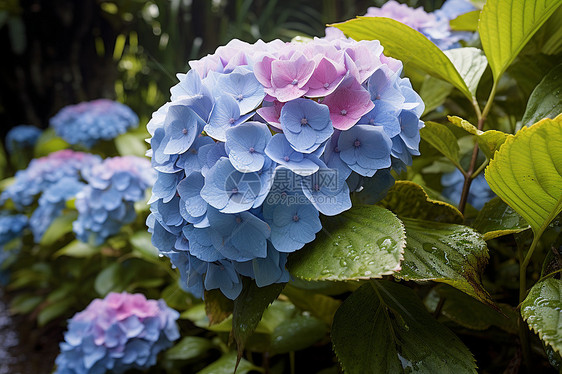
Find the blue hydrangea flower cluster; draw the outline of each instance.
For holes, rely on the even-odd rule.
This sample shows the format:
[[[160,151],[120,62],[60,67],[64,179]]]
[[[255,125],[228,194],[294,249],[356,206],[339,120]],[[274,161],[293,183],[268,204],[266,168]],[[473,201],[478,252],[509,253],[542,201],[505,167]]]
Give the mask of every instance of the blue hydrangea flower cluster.
[[[74,105],[67,106],[60,110],[50,121],[50,125],[54,128],[56,133],[66,141],[71,144],[78,144],[90,149],[94,144],[101,140],[110,140],[138,125],[138,117],[129,107],[121,103],[105,99],[99,99],[88,102],[84,102]]]
[[[45,192],[52,186],[64,178],[71,178],[77,180],[80,178],[81,172],[100,162],[101,158],[95,155],[69,150],[62,150],[50,154],[47,156],[32,160],[26,169],[18,171],[15,176],[15,182],[6,188],[0,196],[0,205],[10,198],[19,210],[32,204],[37,196]]]
[[[123,225],[132,222],[136,217],[134,203],[141,200],[145,197],[145,190],[154,183],[155,177],[149,161],[143,158],[131,156],[106,158],[104,161],[84,171],[83,176],[88,183],[76,196],[75,205],[79,213],[78,219],[73,223],[74,232],[79,240],[97,245],[101,244],[110,236],[118,233]]]
[[[381,17],[390,18],[400,22],[408,26],[421,33],[434,43],[442,50],[446,50],[460,47],[460,40],[471,40],[472,32],[465,32],[453,31],[449,26],[450,21],[463,14],[477,9],[469,0],[447,0],[441,8],[432,13],[425,12],[422,7],[412,8],[405,4],[402,4],[394,0],[390,0],[381,7],[370,7],[364,16],[371,17]],[[339,29],[330,27],[326,29],[326,35],[330,38],[338,38],[344,35]]]
[[[125,293],[110,293],[103,299],[94,299],[84,311],[78,313],[69,321],[68,330],[64,335],[65,341],[60,344],[61,353],[56,359],[57,368],[54,374],[85,374],[122,373],[131,369],[146,369],[156,364],[157,356],[159,352],[170,347],[180,336],[176,323],[179,316],[178,312],[168,307],[163,300],[148,300],[141,294],[129,294]]]
[[[491,199],[496,196],[490,188],[483,173],[480,174],[472,181],[469,192],[467,202],[475,208],[479,210]],[[444,174],[441,179],[441,183],[443,187],[442,195],[458,204],[460,202],[464,181],[464,177],[461,171],[457,169],[453,172]]]
[[[4,286],[8,283],[10,275],[6,268],[8,268],[10,259],[13,255],[13,251],[6,250],[5,246],[14,239],[21,236],[23,232],[28,226],[28,218],[24,215],[18,215],[0,214],[0,285]]]
[[[229,298],[235,299],[242,290],[241,276],[253,278],[259,286],[288,281],[289,275],[285,267],[288,254],[313,241],[322,227],[319,215],[333,216],[351,208],[350,191],[367,190],[364,185],[376,175],[381,182],[368,188],[369,193],[379,193],[395,183],[389,173],[390,167],[401,168],[412,163],[412,155],[418,155],[420,120],[424,105],[407,78],[401,78],[402,62],[382,55],[383,48],[378,41],[356,41],[340,39],[315,39],[309,43],[259,42],[252,45],[236,40],[198,61],[190,61],[191,71],[178,75],[180,82],[171,89],[171,100],[154,113],[149,124],[152,165],[158,173],[150,201],[151,213],[147,221],[154,245],[179,269],[183,283],[189,292],[202,297],[204,290],[219,289]]]
[[[28,125],[20,125],[12,128],[6,135],[5,142],[6,140],[6,148],[11,155],[18,150],[22,150],[32,148],[36,143],[42,133],[41,129],[34,126]]]

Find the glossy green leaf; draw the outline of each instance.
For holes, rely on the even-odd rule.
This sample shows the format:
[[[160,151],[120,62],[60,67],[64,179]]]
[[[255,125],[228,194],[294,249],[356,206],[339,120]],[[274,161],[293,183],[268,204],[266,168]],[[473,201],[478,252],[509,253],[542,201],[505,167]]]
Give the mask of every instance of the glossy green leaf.
[[[347,298],[335,315],[332,331],[332,339],[335,351],[344,372],[348,374],[405,373],[476,373],[476,366],[471,353],[453,333],[437,321],[428,313],[416,294],[409,288],[393,282],[377,280],[364,285]]]
[[[243,288],[241,293],[234,301],[232,324],[232,334],[237,343],[238,351],[238,357],[240,358],[242,354],[246,340],[255,330],[259,323],[265,310],[279,295],[286,284],[274,284],[263,287],[258,287],[254,280],[245,278],[243,282]]]
[[[547,74],[533,91],[530,97],[524,114],[522,120],[522,124],[525,126],[531,126],[536,122],[544,118],[550,118],[552,119],[562,112],[562,63],[553,69]]]
[[[545,119],[528,128],[524,127],[514,136],[509,137],[496,154],[486,170],[486,179],[492,190],[529,223],[536,235],[540,235],[553,218],[562,211],[562,116],[558,116],[555,120]]]
[[[459,146],[457,142],[457,139],[451,130],[445,125],[430,121],[426,121],[424,127],[420,131],[421,138],[425,140],[451,161],[457,168],[462,169],[459,162]]]
[[[75,211],[67,211],[55,219],[47,229],[43,235],[40,241],[41,245],[47,246],[51,245],[68,233],[72,232],[72,226],[73,222],[77,219],[78,213]]]
[[[433,43],[422,34],[403,24],[390,18],[376,17],[360,17],[341,23],[330,25],[339,28],[348,36],[356,40],[379,40],[385,49],[385,54],[403,61],[434,76],[450,83],[461,91],[467,98],[473,99],[468,87],[461,76],[447,56]]]
[[[473,10],[475,11],[468,12],[460,15],[454,19],[449,22],[451,30],[460,31],[473,31],[471,32],[477,31],[478,27],[478,23],[480,15],[481,10]]]
[[[508,304],[498,304],[499,311],[449,286],[438,286],[431,290],[429,294],[425,298],[424,302],[430,313],[434,313],[441,298],[444,299],[441,311],[442,315],[462,326],[474,330],[485,330],[493,326],[498,327],[507,332],[517,334],[518,313]]]
[[[73,257],[89,257],[99,253],[100,250],[99,247],[95,247],[77,240],[74,240],[64,247],[59,250],[53,255],[55,258],[63,255]]]
[[[531,289],[521,306],[521,314],[523,318],[528,324],[530,328],[536,332],[543,341],[551,346],[558,353],[562,353],[562,326],[559,322],[562,317],[562,280],[553,278],[548,278],[535,284]]]
[[[562,3],[562,0],[488,0],[481,13],[478,28],[483,48],[490,64],[496,82],[525,45],[539,28]]]
[[[402,270],[393,275],[399,279],[421,281],[434,281],[448,284],[488,304],[492,304],[490,295],[483,287],[480,280],[480,276],[489,258],[487,247],[481,235],[469,227],[462,225],[440,223],[410,219],[404,219],[407,241],[402,266]]]
[[[449,83],[431,76],[427,75],[420,89],[419,93],[425,105],[425,108],[423,113],[424,115],[430,112],[438,107],[444,103],[447,98],[451,93],[453,86]]]
[[[188,360],[200,357],[202,356],[212,348],[213,348],[213,343],[209,340],[204,338],[193,336],[187,336],[180,341],[167,351],[165,353],[165,358],[168,360]]]
[[[477,48],[468,47],[466,48],[461,48],[451,49],[444,52],[445,54],[451,61],[463,79],[472,95],[475,97],[478,84],[488,64],[486,57],[482,51]]]
[[[495,197],[486,203],[477,216],[472,226],[475,229],[483,235],[483,239],[487,241],[499,237],[520,232],[530,228],[529,224],[507,204],[498,197]]]
[[[224,355],[219,359],[202,370],[196,374],[234,374],[234,368],[237,363],[237,357],[235,353],[229,353]],[[258,367],[255,366],[245,359],[241,359],[236,370],[236,374],[246,374],[254,370],[261,371]]]
[[[415,218],[424,220],[451,223],[462,223],[464,218],[461,212],[455,207],[445,202],[431,199],[428,196],[423,187],[410,181],[396,181],[395,185],[390,189],[387,195],[379,204],[391,211],[399,217],[411,218]]]
[[[405,242],[405,238],[403,226],[399,219],[391,212],[379,206],[358,205],[339,215],[326,218],[323,222],[324,229],[318,233],[315,241],[289,256],[287,267],[293,276],[308,280],[353,280],[374,278],[393,273],[399,269]]]

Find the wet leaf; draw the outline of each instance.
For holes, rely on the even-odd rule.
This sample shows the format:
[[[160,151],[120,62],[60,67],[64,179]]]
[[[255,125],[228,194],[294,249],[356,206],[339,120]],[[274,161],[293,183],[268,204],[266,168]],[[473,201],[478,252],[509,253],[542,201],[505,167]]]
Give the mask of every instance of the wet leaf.
[[[454,223],[462,223],[464,219],[462,213],[455,207],[442,201],[430,199],[421,185],[408,181],[396,181],[395,185],[390,189],[387,195],[379,204],[393,212],[399,217],[412,218],[441,222]]]
[[[534,330],[544,342],[548,344],[558,353],[562,353],[562,326],[559,322],[562,317],[562,280],[553,278],[548,278],[535,284],[531,289],[521,306],[521,314],[523,318],[528,324],[530,329]]]
[[[373,278],[393,273],[399,269],[405,242],[405,238],[403,226],[399,219],[391,212],[379,206],[358,205],[339,215],[332,217],[327,217],[323,222],[324,229],[319,233],[315,241],[289,256],[287,267],[293,276],[308,280],[353,280]]]
[[[562,3],[562,0],[487,0],[480,16],[478,28],[482,45],[491,67],[496,82],[499,78],[542,24],[547,20]]]
[[[483,239],[487,241],[498,237],[520,232],[530,228],[530,227],[526,221],[510,207],[497,196],[486,203],[477,216],[472,226],[475,229],[483,235]]]
[[[481,284],[480,276],[489,258],[486,244],[481,235],[469,227],[462,225],[448,224],[410,219],[404,219],[407,241],[402,266],[402,270],[393,276],[399,279],[422,281],[434,281],[448,284],[482,301],[492,305],[491,297]]]
[[[417,296],[411,289],[399,284],[387,281],[373,280],[350,295],[337,311],[332,329],[332,339],[335,351],[345,373],[351,374],[400,373],[418,372],[423,373],[476,373],[476,365],[471,353],[455,335],[431,316]]]

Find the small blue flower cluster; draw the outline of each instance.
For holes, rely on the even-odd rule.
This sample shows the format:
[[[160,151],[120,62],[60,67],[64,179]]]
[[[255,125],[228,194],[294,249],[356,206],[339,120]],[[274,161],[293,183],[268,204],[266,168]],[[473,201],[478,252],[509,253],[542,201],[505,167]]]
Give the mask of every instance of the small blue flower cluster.
[[[60,344],[61,353],[56,359],[57,368],[54,374],[85,374],[122,373],[131,369],[146,369],[156,364],[157,356],[159,352],[170,347],[180,336],[176,323],[179,316],[178,312],[168,307],[163,300],[148,300],[141,294],[129,294],[125,293],[110,293],[103,299],[94,299],[84,311],[78,313],[69,321],[68,330],[65,334],[65,341]]]
[[[136,217],[134,203],[144,198],[146,188],[154,183],[154,173],[148,160],[132,156],[108,158],[84,172],[83,176],[88,184],[76,196],[75,205],[79,213],[79,217],[73,224],[74,232],[79,240],[97,245],[101,244],[110,236],[118,233],[123,225],[132,222]]]
[[[42,133],[41,129],[34,126],[28,125],[20,125],[12,128],[6,135],[6,148],[11,155],[18,150],[28,149],[34,146]]]
[[[469,192],[467,202],[475,208],[479,210],[491,199],[497,195],[490,189],[483,173],[481,173],[472,181]],[[458,204],[460,200],[464,183],[464,177],[461,171],[457,169],[455,171],[442,176],[441,183],[443,187],[442,195]]]
[[[138,125],[138,117],[129,107],[121,103],[105,99],[99,99],[88,102],[83,102],[78,104],[65,107],[58,112],[50,121],[50,125],[54,128],[56,133],[66,141],[71,144],[78,144],[90,149],[94,144],[101,140],[110,140]]]
[[[379,41],[358,42],[341,38],[332,40],[316,39],[308,43],[258,42],[252,45],[235,40],[199,61],[189,62],[193,70],[178,76],[180,83],[171,88],[171,101],[157,111],[149,123],[152,165],[158,172],[151,200],[151,214],[147,221],[154,245],[179,269],[184,286],[193,294],[203,296],[203,290],[220,289],[228,298],[235,299],[242,290],[241,276],[253,278],[259,287],[289,280],[285,265],[288,254],[311,242],[322,228],[320,213],[331,217],[351,208],[350,191],[363,190],[366,182],[376,175],[382,183],[368,189],[370,193],[379,194],[395,182],[387,171],[411,164],[413,155],[418,155],[423,102],[406,78],[401,78],[402,62],[384,56]]]

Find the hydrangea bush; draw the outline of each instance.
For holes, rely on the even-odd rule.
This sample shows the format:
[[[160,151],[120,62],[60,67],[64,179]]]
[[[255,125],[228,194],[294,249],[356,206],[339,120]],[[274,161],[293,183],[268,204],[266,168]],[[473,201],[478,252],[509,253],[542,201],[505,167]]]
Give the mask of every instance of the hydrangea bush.
[[[74,315],[68,324],[68,330],[64,336],[65,341],[60,344],[61,352],[56,360],[56,374],[102,374],[107,372],[122,373],[131,369],[146,369],[156,364],[157,356],[159,352],[170,347],[180,336],[176,322],[179,316],[178,312],[168,307],[163,300],[147,300],[143,294],[132,294],[124,293],[110,293],[103,299],[94,299],[85,310]]]
[[[98,245],[102,244],[108,237],[119,232],[122,226],[133,221],[136,216],[134,205],[137,201],[144,199],[145,191],[154,181],[154,173],[148,160],[132,156],[108,158],[84,172],[83,176],[87,184],[76,196],[75,204],[79,214],[78,218],[73,225],[74,231],[78,239]]]
[[[241,276],[253,278],[259,287],[290,280],[285,267],[287,256],[311,242],[322,228],[320,214],[334,217],[351,207],[349,180],[353,190],[361,190],[363,181],[392,168],[403,169],[412,162],[412,155],[418,155],[420,119],[425,106],[407,78],[401,78],[402,62],[382,55],[383,47],[376,41],[357,42],[343,38],[333,40],[317,39],[305,44],[284,43],[280,41],[250,44],[235,40],[200,60],[190,62],[192,69],[186,74],[179,74],[180,83],[171,88],[171,100],[157,111],[149,123],[152,165],[158,173],[150,201],[152,213],[148,220],[154,245],[179,268],[184,284],[191,293],[202,296],[204,290],[220,289],[228,298],[235,299],[242,290]],[[380,190],[388,189],[389,185],[379,185]]]
[[[6,148],[10,154],[14,153],[18,150],[32,149],[36,143],[42,133],[41,129],[34,126],[28,125],[20,125],[12,128],[6,135],[5,141],[6,143]]]
[[[105,99],[99,99],[72,105],[63,108],[50,120],[50,124],[54,129],[57,134],[70,144],[83,146],[89,149],[95,144],[101,140],[110,140],[138,125],[138,116],[127,106],[118,102]]]

